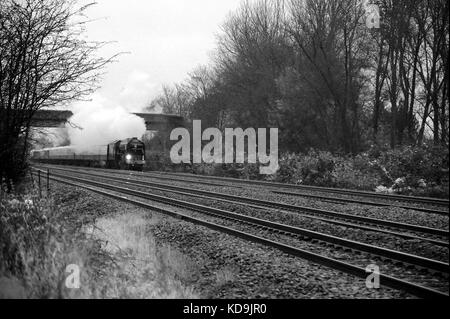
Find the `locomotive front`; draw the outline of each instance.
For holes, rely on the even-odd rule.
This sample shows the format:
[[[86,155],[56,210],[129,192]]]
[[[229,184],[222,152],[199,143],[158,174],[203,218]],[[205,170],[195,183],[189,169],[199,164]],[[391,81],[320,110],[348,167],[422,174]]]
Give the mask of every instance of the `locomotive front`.
[[[145,144],[137,138],[133,138],[121,141],[120,145],[121,153],[123,157],[121,162],[123,163],[122,168],[141,170],[145,164]]]

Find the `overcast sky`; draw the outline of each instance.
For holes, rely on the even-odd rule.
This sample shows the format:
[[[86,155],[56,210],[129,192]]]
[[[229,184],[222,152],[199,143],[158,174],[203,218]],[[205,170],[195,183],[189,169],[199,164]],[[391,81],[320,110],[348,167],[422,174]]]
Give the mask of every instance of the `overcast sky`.
[[[197,65],[208,63],[210,54],[215,47],[216,39],[215,35],[220,31],[220,27],[228,14],[239,6],[241,0],[96,0],[97,4],[89,9],[87,13],[89,18],[98,19],[87,26],[87,35],[91,40],[112,41],[117,41],[100,52],[104,56],[109,56],[115,53],[125,51],[131,53],[119,56],[119,61],[107,67],[106,74],[97,95],[104,99],[120,104],[128,109],[135,109],[156,94],[163,84],[169,84],[181,81],[187,77],[187,73],[193,70]]]

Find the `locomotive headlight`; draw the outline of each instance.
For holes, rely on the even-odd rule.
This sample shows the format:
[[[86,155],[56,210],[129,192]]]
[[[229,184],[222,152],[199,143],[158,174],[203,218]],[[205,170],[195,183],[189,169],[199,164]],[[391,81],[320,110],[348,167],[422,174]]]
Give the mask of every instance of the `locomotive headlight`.
[[[131,160],[132,159],[132,155],[128,154],[127,154],[125,158],[127,159],[125,160]]]

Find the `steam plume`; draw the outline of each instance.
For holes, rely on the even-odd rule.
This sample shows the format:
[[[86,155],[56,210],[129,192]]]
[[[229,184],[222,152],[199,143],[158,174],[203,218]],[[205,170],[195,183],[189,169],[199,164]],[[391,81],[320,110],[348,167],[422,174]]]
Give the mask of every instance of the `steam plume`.
[[[116,140],[132,137],[136,137],[141,138],[145,133],[146,127],[143,119],[132,114],[124,108],[119,106],[110,106],[110,102],[99,96],[95,96],[91,102],[84,102],[74,106],[74,115],[70,120],[71,123],[66,125],[70,139],[71,145],[75,146],[82,149],[88,149],[94,146],[105,145]]]

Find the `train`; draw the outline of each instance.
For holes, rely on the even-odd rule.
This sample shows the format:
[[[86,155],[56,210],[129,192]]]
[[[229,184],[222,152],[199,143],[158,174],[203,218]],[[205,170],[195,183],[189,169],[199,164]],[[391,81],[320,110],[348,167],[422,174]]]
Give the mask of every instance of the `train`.
[[[120,169],[131,170],[142,170],[145,164],[145,144],[136,137],[121,140],[117,140],[105,145],[85,147],[87,146],[70,146],[47,148],[31,151],[31,157],[32,161],[42,163],[72,165]]]

